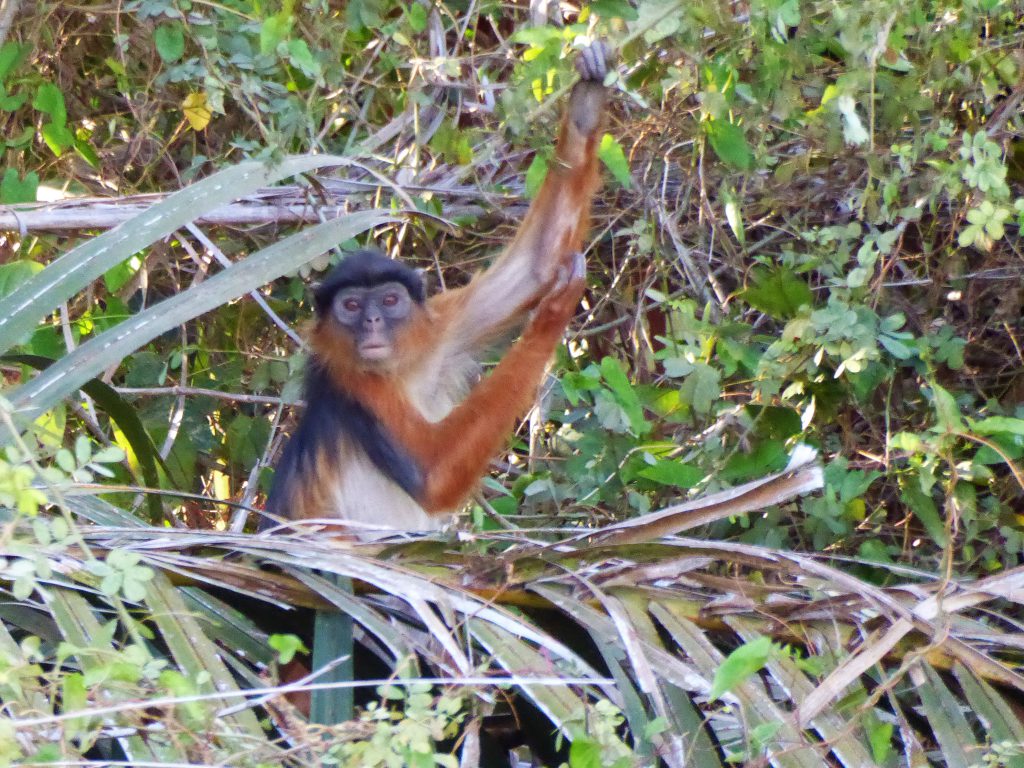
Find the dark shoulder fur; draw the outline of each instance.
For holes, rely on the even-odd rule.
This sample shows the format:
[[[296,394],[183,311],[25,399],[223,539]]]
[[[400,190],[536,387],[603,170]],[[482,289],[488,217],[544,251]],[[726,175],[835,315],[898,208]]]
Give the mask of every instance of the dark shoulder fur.
[[[320,449],[334,450],[340,435],[344,434],[364,451],[377,468],[413,498],[418,498],[424,489],[424,475],[422,469],[412,456],[400,446],[367,409],[332,383],[326,371],[311,358],[306,374],[305,395],[307,406],[296,431],[289,440],[278,463],[266,507],[268,512],[283,518],[291,518],[290,508],[296,495],[322,479],[310,475],[317,471],[317,455]],[[273,524],[267,518],[262,518],[261,530]]]

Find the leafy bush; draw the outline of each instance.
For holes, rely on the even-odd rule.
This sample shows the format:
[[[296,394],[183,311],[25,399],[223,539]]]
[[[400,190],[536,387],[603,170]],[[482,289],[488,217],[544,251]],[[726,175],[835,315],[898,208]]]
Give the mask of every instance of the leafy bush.
[[[830,2],[771,0],[733,7],[701,0],[601,0],[531,25],[524,10],[491,3],[293,2],[134,0],[116,8],[40,2],[24,8],[0,46],[0,107],[6,127],[0,205],[19,205],[0,238],[0,338],[6,399],[0,466],[5,582],[12,594],[1,636],[6,704],[53,714],[122,704],[131,749],[167,760],[226,760],[248,748],[233,728],[261,736],[251,764],[278,764],[282,755],[249,714],[225,720],[212,684],[253,687],[273,658],[266,645],[250,644],[225,667],[209,644],[200,664],[177,641],[197,631],[163,573],[166,554],[104,538],[91,527],[140,523],[238,533],[268,487],[273,457],[299,389],[302,353],[294,330],[310,313],[306,286],[347,250],[372,240],[427,269],[435,283],[458,284],[511,235],[518,214],[547,171],[558,102],[572,78],[570,51],[582,36],[607,36],[619,51],[615,106],[600,153],[607,175],[588,247],[590,290],[535,418],[485,485],[471,516],[475,538],[457,553],[437,542],[433,554],[491,575],[472,558],[506,556],[527,574],[543,574],[523,594],[542,594],[602,649],[602,665],[628,693],[619,702],[597,684],[567,698],[528,689],[531,700],[572,743],[570,766],[671,758],[675,730],[693,733],[695,755],[804,764],[787,748],[803,733],[890,766],[915,749],[908,709],[934,719],[920,738],[951,764],[1019,764],[1012,745],[1023,740],[976,655],[911,673],[906,650],[892,678],[853,676],[841,718],[786,732],[762,691],[720,705],[670,661],[684,655],[711,681],[726,653],[703,653],[705,636],[675,618],[708,622],[727,651],[789,622],[740,628],[644,592],[641,607],[615,608],[635,588],[722,590],[727,606],[751,589],[765,611],[792,576],[756,547],[839,556],[845,571],[824,574],[808,559],[798,600],[873,594],[850,625],[870,637],[865,615],[885,615],[894,634],[909,621],[878,588],[909,580],[911,591],[1001,574],[1024,562],[1021,504],[1024,493],[1024,285],[1020,22],[1024,7],[1016,0]],[[824,493],[707,526],[702,536],[722,547],[679,566],[694,582],[655,569],[677,544],[517,559],[521,538],[620,520],[782,470],[794,443],[818,446],[825,462]],[[364,760],[376,738],[388,760],[409,730],[427,729],[416,758],[436,754],[433,738],[478,716],[473,695],[431,687],[403,717],[367,708],[373,732],[336,748],[331,760]],[[0,718],[0,758],[75,758],[117,738],[101,717],[42,718],[26,741]],[[239,226],[192,222],[240,196],[308,211],[334,206],[334,219],[301,227]],[[800,651],[764,654],[763,674],[788,691],[792,669],[816,683],[853,657],[842,642],[807,665]],[[162,192],[185,190],[117,229],[99,235],[128,204],[32,208],[35,199]],[[535,626],[513,639],[459,635],[452,648],[484,645],[510,669],[512,659],[542,665]],[[969,616],[982,634],[1020,621],[1013,591],[1005,583],[984,582],[1003,602]],[[171,697],[156,747],[141,701]],[[621,556],[626,582],[575,594]],[[543,592],[555,566],[580,579],[557,596]],[[671,671],[652,688],[647,652]],[[984,747],[967,753],[955,735],[973,732]],[[616,619],[604,625],[588,613],[597,602]],[[56,750],[39,733],[60,722]],[[285,562],[309,575],[324,563]],[[904,674],[924,693],[903,691]],[[407,625],[426,619],[408,608]]]

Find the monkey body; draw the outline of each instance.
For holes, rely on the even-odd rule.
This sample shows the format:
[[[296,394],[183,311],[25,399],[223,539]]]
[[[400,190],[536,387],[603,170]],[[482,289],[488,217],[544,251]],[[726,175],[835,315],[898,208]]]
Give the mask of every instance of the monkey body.
[[[317,479],[311,484],[300,481],[308,491],[291,496],[289,518],[319,518],[336,517],[355,523],[354,529],[393,528],[397,530],[433,530],[451,521],[451,514],[429,514],[409,491],[418,492],[424,482],[408,453],[391,449],[392,437],[380,435],[370,422],[378,417],[353,409],[352,398],[339,391],[332,374],[322,370],[307,378],[308,413],[300,427],[315,423],[324,436],[307,440],[309,444],[322,447],[306,459],[313,461],[313,471],[300,473]],[[376,399],[406,401],[429,424],[439,424],[466,396],[480,374],[480,365],[469,355],[446,356],[438,353],[415,361],[415,371],[399,379],[371,370],[351,370],[344,355],[338,355],[338,341],[329,330],[315,331],[313,345],[318,361],[335,361],[341,378],[356,392],[375,391]],[[367,448],[353,435],[358,431],[385,454],[375,462]],[[437,317],[427,327],[435,339],[442,334]],[[307,444],[297,435],[299,445]],[[388,466],[384,473],[378,464]],[[283,483],[275,479],[275,488]]]
[[[374,529],[431,530],[446,525],[471,492],[519,419],[528,411],[545,367],[573,314],[583,290],[585,265],[578,252],[587,228],[591,200],[598,183],[596,152],[604,100],[605,49],[599,43],[583,51],[576,63],[582,78],[573,90],[549,173],[511,244],[494,263],[465,286],[427,298],[419,275],[412,269],[369,250],[348,256],[315,291],[317,315],[306,379],[307,409],[280,459],[267,507],[270,513],[289,519],[337,518]],[[490,374],[481,378],[479,360],[489,346],[528,317],[524,331]],[[354,530],[365,539],[373,532]]]

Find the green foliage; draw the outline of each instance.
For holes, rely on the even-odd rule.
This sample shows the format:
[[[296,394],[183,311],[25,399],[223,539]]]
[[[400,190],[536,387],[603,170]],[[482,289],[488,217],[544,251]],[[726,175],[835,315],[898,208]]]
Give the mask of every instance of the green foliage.
[[[430,685],[420,683],[407,686],[386,686],[378,689],[379,702],[371,702],[360,715],[360,721],[374,726],[370,738],[343,743],[331,748],[322,764],[366,768],[386,767],[395,765],[424,766],[440,765],[444,768],[456,768],[459,763],[456,756],[436,753],[434,741],[456,736],[458,726],[466,716],[464,699],[457,696],[434,696]]]
[[[629,768],[637,764],[636,757],[631,749],[619,738],[619,732],[624,722],[621,712],[606,699],[601,699],[592,707],[587,708],[584,722],[577,728],[569,749],[569,761],[559,768]],[[655,733],[644,735],[649,738]]]
[[[779,650],[768,637],[760,637],[742,645],[729,654],[719,667],[712,682],[709,698],[713,700],[721,698],[723,694],[735,688],[764,667],[770,657]]]
[[[299,652],[308,653],[309,651],[297,636],[289,634],[284,635],[278,634],[273,634],[268,637],[268,644],[273,650],[277,651],[279,660],[281,664],[287,664],[292,661]]]
[[[374,240],[455,286],[509,238],[512,205],[535,195],[549,169],[558,101],[573,81],[572,50],[590,37],[607,37],[617,52],[613,107],[598,151],[607,177],[588,242],[588,297],[544,399],[546,418],[485,483],[479,527],[584,526],[637,515],[780,470],[798,441],[818,447],[824,459],[823,493],[708,526],[699,535],[799,551],[830,552],[851,572],[884,584],[896,578],[884,564],[974,579],[1024,563],[1024,420],[1019,232],[1024,223],[1024,153],[1015,106],[1022,74],[1018,0],[833,2],[765,0],[741,9],[702,0],[600,0],[539,25],[519,6],[450,3],[132,0],[108,12],[44,1],[22,11],[0,48],[0,112],[5,120],[0,205],[25,204],[44,196],[183,191],[115,232],[11,231],[0,237],[0,329],[7,407],[0,459],[0,506],[18,529],[0,570],[16,600],[33,600],[67,576],[50,562],[79,545],[67,501],[103,487],[103,501],[162,523],[228,529],[238,504],[259,506],[292,402],[300,398],[301,348],[283,330],[309,318],[308,287],[341,251]],[[143,617],[162,582],[135,552],[118,546],[92,557],[77,575],[105,622],[57,645],[23,628],[3,651],[3,683],[83,713],[95,703],[208,693],[210,680],[183,661],[154,660],[148,635],[169,632]],[[338,743],[331,758],[338,764],[445,764],[435,742],[468,722],[470,699],[428,689],[387,689],[359,723],[371,735]],[[293,235],[280,227],[201,227],[212,247],[186,228],[198,215],[298,172],[313,205],[342,198],[336,187],[302,176],[338,162],[353,187],[350,216]],[[621,712],[599,697],[570,728],[569,766],[624,765],[649,746],[638,732],[659,721],[661,701],[624,701]],[[65,722],[60,744],[29,749],[0,717],[0,761],[72,759],[99,737],[104,721],[83,714]],[[716,697],[795,657],[760,639],[739,647],[718,670]],[[896,764],[900,729],[869,705],[855,715],[876,765]],[[195,747],[207,733],[214,705],[192,701],[169,708],[170,732]],[[742,738],[723,747],[740,760],[760,760],[784,739],[777,723],[752,720]],[[269,645],[284,664],[303,649],[295,636],[274,636]],[[1013,764],[1016,758],[996,742],[976,763]],[[141,485],[166,492],[138,509]],[[420,212],[398,224],[375,210]],[[245,752],[219,741],[214,760]],[[439,215],[463,227],[456,239],[436,221]],[[68,632],[85,613],[63,607]],[[207,263],[217,248],[232,267]]]
[[[628,162],[620,143],[609,134],[605,134],[602,138],[598,151],[598,156],[603,164],[608,168],[612,175],[623,187],[628,188],[632,187],[632,180],[630,174]]]

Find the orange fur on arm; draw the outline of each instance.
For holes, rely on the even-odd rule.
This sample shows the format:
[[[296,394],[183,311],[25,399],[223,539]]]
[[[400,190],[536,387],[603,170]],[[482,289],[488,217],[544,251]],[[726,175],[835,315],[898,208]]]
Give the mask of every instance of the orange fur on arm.
[[[600,181],[597,155],[606,91],[598,82],[582,81],[574,87],[562,122],[555,153],[544,182],[511,243],[493,264],[465,287],[434,298],[443,311],[450,304],[459,306],[456,320],[451,326],[450,343],[458,350],[474,350],[517,323],[541,298],[559,269],[569,263],[571,255],[580,251],[588,229],[591,203]]]

